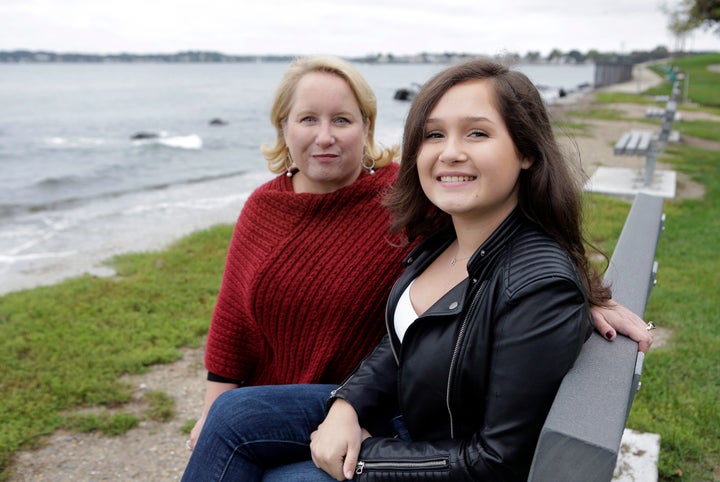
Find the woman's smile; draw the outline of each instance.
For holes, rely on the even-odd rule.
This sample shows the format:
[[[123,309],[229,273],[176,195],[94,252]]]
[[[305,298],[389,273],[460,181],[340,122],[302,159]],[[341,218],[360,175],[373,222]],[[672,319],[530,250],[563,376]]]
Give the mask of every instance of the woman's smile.
[[[440,183],[447,184],[464,184],[473,181],[478,178],[475,176],[467,175],[445,174],[437,177],[437,179]]]
[[[327,162],[332,161],[338,158],[338,154],[327,153],[324,153],[320,154],[313,154],[312,157],[317,160],[321,162]]]

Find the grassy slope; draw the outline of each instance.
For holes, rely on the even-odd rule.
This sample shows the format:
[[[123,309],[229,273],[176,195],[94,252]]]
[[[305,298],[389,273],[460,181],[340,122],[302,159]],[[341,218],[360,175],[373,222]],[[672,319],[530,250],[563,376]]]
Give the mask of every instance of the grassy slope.
[[[668,347],[650,351],[644,363],[643,386],[632,408],[628,425],[634,428],[660,434],[662,438],[659,471],[660,480],[717,480],[720,476],[720,347],[720,306],[718,302],[718,288],[720,282],[720,152],[680,146],[669,147],[663,160],[671,162],[676,170],[683,172],[707,188],[705,199],[665,202],[666,226],[658,248],[657,257],[660,267],[657,286],[653,290],[646,315],[660,326],[673,330]],[[706,65],[720,63],[720,54],[682,59],[672,63],[690,74],[690,101],[701,105],[693,109],[718,115],[720,104],[720,74],[708,72]],[[720,141],[720,123],[709,121],[684,121],[673,125],[682,135],[716,141]],[[670,92],[668,83],[647,93],[660,94]],[[603,100],[616,103],[618,98],[609,95]]]

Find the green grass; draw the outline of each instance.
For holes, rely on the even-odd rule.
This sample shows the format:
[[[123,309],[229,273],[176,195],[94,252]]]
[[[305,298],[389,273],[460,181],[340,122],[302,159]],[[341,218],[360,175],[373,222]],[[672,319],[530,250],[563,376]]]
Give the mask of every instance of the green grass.
[[[718,74],[707,69],[707,65],[720,64],[720,54],[708,54],[687,57],[672,60],[668,65],[677,67],[683,72],[689,74],[689,89],[688,102],[695,103],[710,108],[720,108],[720,90],[717,86],[718,78]],[[670,91],[670,84],[668,79],[663,84],[648,90],[645,94],[652,95],[667,95]],[[664,76],[667,65],[655,65],[654,70]]]
[[[599,120],[622,120],[626,119],[625,114],[622,110],[596,107],[590,110],[580,111],[569,111],[568,116],[579,118]],[[611,101],[603,101],[606,103],[611,103]]]
[[[708,188],[703,200],[688,200],[666,203],[667,222],[657,253],[659,264],[658,284],[654,289],[646,315],[660,326],[672,329],[673,335],[669,347],[650,351],[644,365],[643,388],[639,393],[630,415],[629,427],[661,434],[660,480],[714,480],[712,473],[720,469],[720,338],[720,309],[717,298],[720,281],[720,240],[720,153],[686,148],[674,148],[668,153],[674,156],[672,162],[678,171],[687,173]]]
[[[596,93],[596,100],[602,103],[611,104],[633,103],[640,104],[657,105],[658,103],[654,101],[653,96],[649,96],[644,94],[639,94],[623,92],[612,92],[600,92]],[[664,94],[668,92],[663,90]],[[669,87],[667,89],[669,92]]]
[[[643,389],[636,395],[627,426],[661,435],[659,477],[661,481],[716,481],[720,472],[720,336],[720,305],[717,300],[720,281],[720,152],[671,145],[661,159],[707,188],[704,199],[669,201],[665,202],[666,226],[656,253],[659,264],[658,283],[651,296],[645,316],[672,333],[668,347],[650,350],[645,360],[643,374]],[[720,102],[720,75],[709,73],[706,68],[708,63],[720,64],[720,55],[683,59],[677,63],[682,70],[690,72],[690,100],[703,104],[689,109],[717,115]],[[601,196],[588,196],[590,240],[612,253],[617,232],[613,230],[613,223],[629,209],[618,202],[609,203]],[[720,123],[702,120],[676,122],[673,126],[682,136],[716,141],[720,140]],[[670,89],[669,82],[640,95],[602,93],[597,96],[598,103],[647,103],[647,95],[667,94]],[[610,120],[622,117],[612,110],[599,107],[588,113],[582,113],[577,117]]]
[[[720,142],[720,124],[716,122],[704,120],[695,120],[691,121],[673,122],[673,129],[679,131],[683,135]]]
[[[122,374],[144,372],[150,365],[178,360],[182,346],[197,346],[205,336],[218,288],[231,227],[221,226],[191,235],[164,251],[123,256],[113,262],[119,276],[107,279],[85,276],[51,286],[0,296],[0,450],[0,480],[7,479],[11,454],[23,447],[32,447],[59,427],[82,432],[122,433],[143,420],[166,421],[174,416],[173,401],[163,393],[146,394],[148,408],[138,415],[124,409],[131,396],[131,388],[119,380]],[[665,202],[666,228],[658,247],[659,275],[645,317],[673,331],[668,347],[650,350],[644,363],[643,388],[635,399],[628,424],[632,428],[661,434],[660,481],[710,481],[720,468],[720,307],[716,298],[720,281],[720,152],[671,146],[663,160],[707,187],[704,199]],[[586,196],[588,239],[611,254],[630,206],[626,202],[599,195]],[[709,98],[711,104],[717,96],[720,74],[708,78],[692,73],[691,94],[693,100]],[[719,139],[717,122],[678,122],[682,135]],[[582,132],[587,128],[580,122],[560,125],[565,131]],[[592,118],[619,119],[616,112],[601,109]],[[695,70],[704,69],[696,59],[682,59]],[[702,57],[703,62],[720,63],[720,55]],[[189,432],[195,422],[187,420],[182,431]]]
[[[108,413],[91,413],[87,414],[81,413],[67,415],[64,419],[63,428],[80,433],[88,433],[98,431],[106,435],[119,435],[137,426],[140,420],[137,416],[127,413],[112,414]]]
[[[700,105],[688,103],[683,103],[679,106],[682,112],[702,112],[710,114],[716,116],[720,116],[720,107],[711,107]]]
[[[140,416],[133,413],[124,412],[120,404],[120,410],[116,410],[112,407],[91,408],[87,411],[72,411],[62,416],[60,426],[64,429],[81,433],[100,432],[106,435],[119,435],[135,427],[144,419],[162,423],[171,421],[175,417],[174,400],[164,392],[156,391],[150,391],[140,398],[145,402],[146,407]]]
[[[85,276],[51,286],[13,293],[0,297],[0,364],[3,368],[0,388],[0,479],[7,476],[6,471],[12,453],[24,445],[33,443],[37,437],[66,425],[89,427],[114,433],[123,428],[130,428],[132,417],[118,413],[112,416],[66,415],[69,410],[97,406],[116,407],[130,401],[130,388],[118,380],[121,374],[144,372],[149,365],[172,362],[180,357],[179,347],[198,345],[206,333],[211,312],[217,294],[231,227],[224,226],[193,234],[164,252],[126,255],[115,260],[118,277],[104,279]],[[144,418],[166,420],[172,409],[160,395],[147,394],[151,409]]]
[[[181,433],[188,435],[190,434],[195,425],[197,421],[196,419],[189,419],[191,420],[186,420],[186,421],[181,428]]]

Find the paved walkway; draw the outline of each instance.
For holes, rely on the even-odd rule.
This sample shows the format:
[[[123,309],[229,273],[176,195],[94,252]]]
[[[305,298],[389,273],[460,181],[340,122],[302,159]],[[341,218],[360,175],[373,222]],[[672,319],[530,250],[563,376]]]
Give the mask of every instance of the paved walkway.
[[[633,77],[631,81],[611,85],[600,88],[598,91],[603,92],[617,92],[636,93],[638,94],[647,89],[661,84],[664,78],[648,68],[648,64],[636,64],[633,69]]]

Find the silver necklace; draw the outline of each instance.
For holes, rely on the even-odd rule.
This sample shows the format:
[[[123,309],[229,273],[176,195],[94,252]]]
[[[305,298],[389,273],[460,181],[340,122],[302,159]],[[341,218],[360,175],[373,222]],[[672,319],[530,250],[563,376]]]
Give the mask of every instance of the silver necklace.
[[[460,261],[469,259],[471,256],[464,257],[460,258],[458,258],[455,256],[453,256],[450,262],[450,266],[454,266],[458,260]]]

